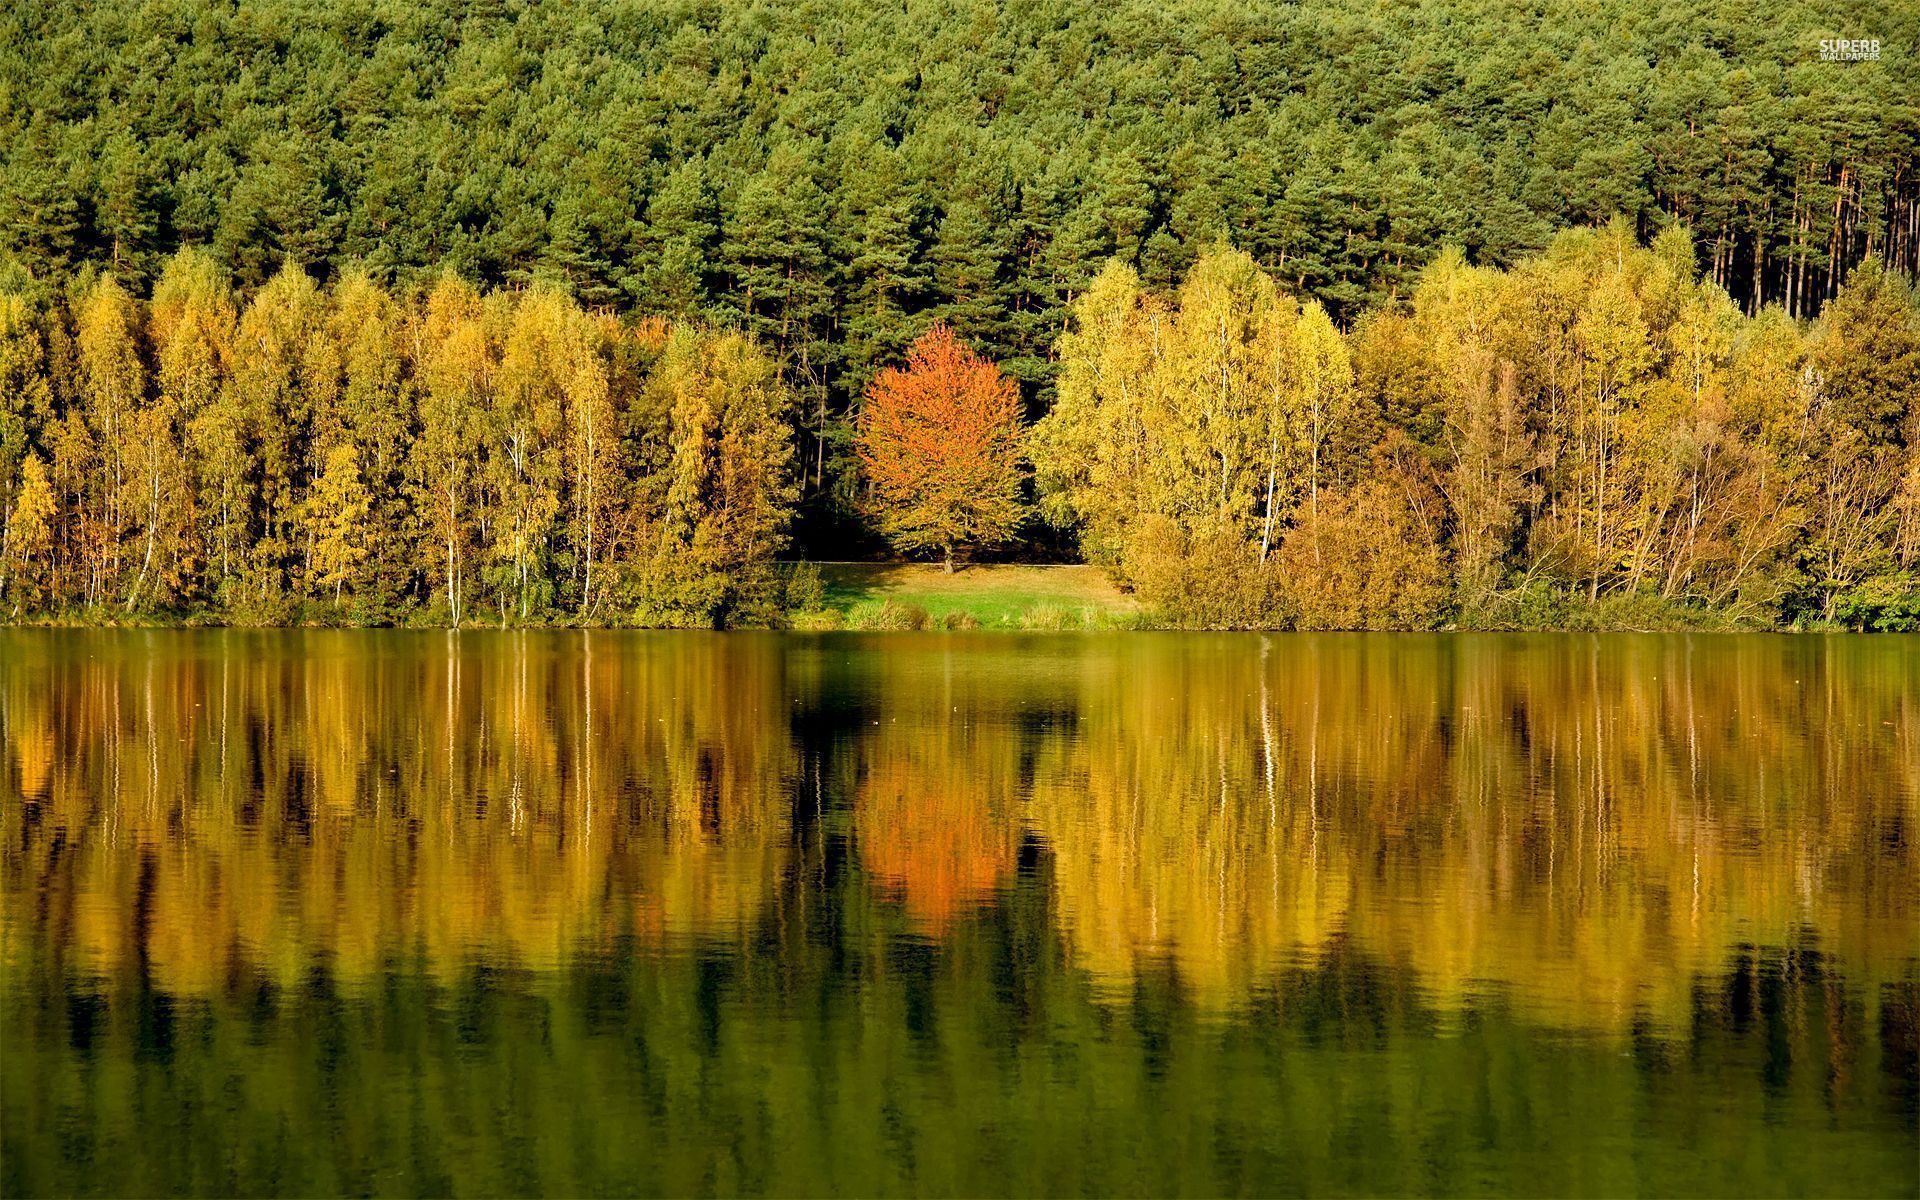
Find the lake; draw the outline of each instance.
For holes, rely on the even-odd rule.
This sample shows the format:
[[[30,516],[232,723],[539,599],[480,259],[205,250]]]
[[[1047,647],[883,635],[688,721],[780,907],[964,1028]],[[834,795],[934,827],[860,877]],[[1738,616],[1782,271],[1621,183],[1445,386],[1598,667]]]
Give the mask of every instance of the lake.
[[[1914,1195],[1920,1173],[1920,637],[1719,635],[885,635],[16,630],[0,635],[0,1188],[24,1194],[1656,1193]]]

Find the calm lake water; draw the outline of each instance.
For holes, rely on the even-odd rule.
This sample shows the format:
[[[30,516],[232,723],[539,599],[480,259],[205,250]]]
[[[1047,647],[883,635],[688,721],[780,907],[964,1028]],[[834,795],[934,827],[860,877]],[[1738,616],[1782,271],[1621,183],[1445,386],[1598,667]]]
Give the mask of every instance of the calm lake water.
[[[1914,1193],[1920,1188],[1920,638],[1747,636],[859,635],[548,633],[11,631],[0,647],[0,1192],[28,1194],[1162,1193]]]

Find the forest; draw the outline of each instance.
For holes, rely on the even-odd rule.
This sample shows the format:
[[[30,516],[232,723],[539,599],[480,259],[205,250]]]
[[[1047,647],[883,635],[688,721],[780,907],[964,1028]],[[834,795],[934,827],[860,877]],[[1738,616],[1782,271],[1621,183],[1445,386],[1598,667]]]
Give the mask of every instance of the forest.
[[[779,625],[816,603],[817,581],[784,563],[881,555],[1099,562],[1168,625],[1369,628],[1701,622],[1903,628],[1920,620],[1920,327],[1910,282],[1920,264],[1920,105],[1906,48],[1920,43],[1920,14],[1900,4],[1415,4],[909,4],[269,3],[14,5],[0,20],[0,584],[10,619]],[[1821,38],[1876,37],[1882,60],[1821,62]]]

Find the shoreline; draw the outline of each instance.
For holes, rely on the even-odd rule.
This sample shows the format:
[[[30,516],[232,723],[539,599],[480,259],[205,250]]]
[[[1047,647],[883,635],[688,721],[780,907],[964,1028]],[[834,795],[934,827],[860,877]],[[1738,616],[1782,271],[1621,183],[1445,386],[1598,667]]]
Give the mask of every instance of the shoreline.
[[[809,564],[816,579],[805,594],[789,594],[785,608],[768,621],[738,624],[728,629],[800,632],[991,632],[1014,633],[1227,632],[1532,633],[1725,633],[1902,632],[1855,629],[1841,623],[1809,622],[1798,626],[1748,623],[1726,613],[1697,609],[1651,597],[1605,596],[1598,603],[1550,593],[1510,594],[1497,598],[1514,618],[1446,621],[1427,628],[1332,629],[1283,624],[1219,627],[1189,626],[1162,618],[1116,584],[1103,568],[1082,564],[967,564],[949,574],[940,565],[906,562],[822,562]],[[0,621],[8,628],[241,629],[402,629],[451,632],[444,610],[366,611],[349,604],[288,606],[286,620],[248,620],[214,609],[128,614],[118,610],[85,610]],[[463,620],[457,630],[596,629],[640,631],[709,630],[646,621],[638,616],[585,622],[558,613],[550,619],[525,621]]]

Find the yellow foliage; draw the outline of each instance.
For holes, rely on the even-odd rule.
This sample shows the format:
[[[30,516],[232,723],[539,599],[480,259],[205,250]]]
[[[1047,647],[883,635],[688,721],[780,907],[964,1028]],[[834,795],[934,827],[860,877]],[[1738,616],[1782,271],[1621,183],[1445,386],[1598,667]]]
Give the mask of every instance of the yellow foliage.
[[[1277,572],[1298,627],[1306,629],[1363,630],[1400,630],[1432,628],[1448,596],[1442,552],[1431,528],[1417,516],[1402,491],[1391,480],[1374,478],[1347,492],[1328,494],[1288,532],[1278,554]]]

